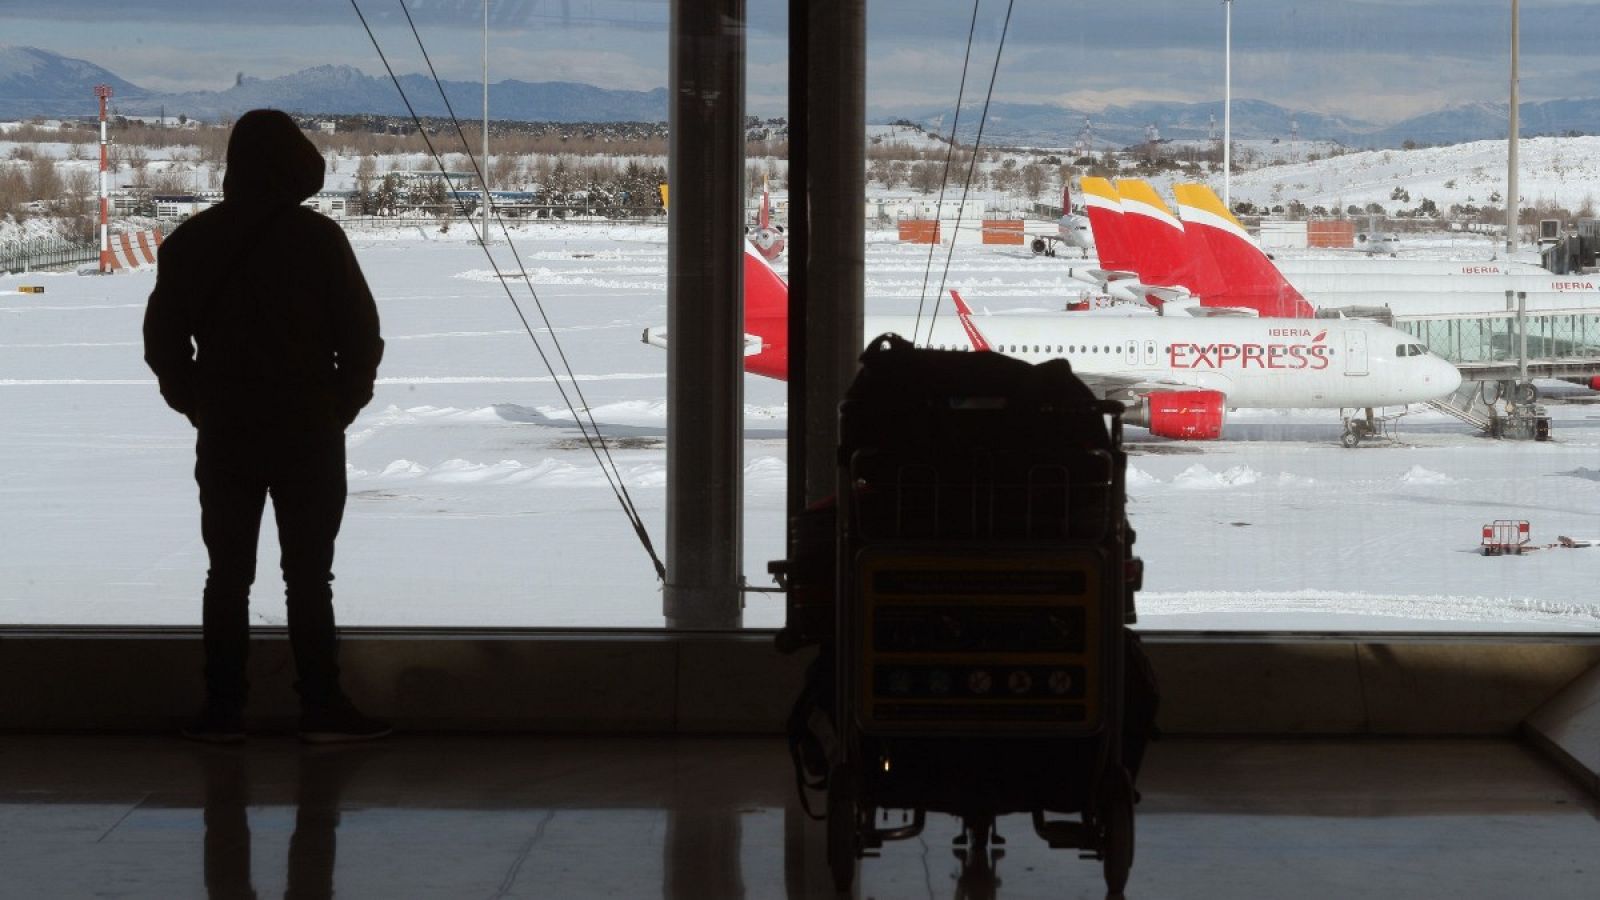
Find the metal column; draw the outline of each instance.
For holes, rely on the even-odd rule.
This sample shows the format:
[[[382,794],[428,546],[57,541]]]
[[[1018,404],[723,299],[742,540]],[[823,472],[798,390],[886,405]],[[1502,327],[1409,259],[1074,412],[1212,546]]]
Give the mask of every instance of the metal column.
[[[838,443],[838,404],[857,368],[863,344],[864,264],[866,16],[865,0],[818,0],[809,4],[806,142],[809,195],[809,250],[805,265],[808,312],[806,324],[806,496],[811,501],[837,494],[835,453]]]
[[[668,327],[667,572],[663,610],[669,628],[738,628],[742,623],[743,258],[745,6],[743,0],[674,0],[671,11],[669,180],[671,195],[668,259]]]
[[[809,137],[809,4],[803,0],[790,0],[788,12],[788,80],[789,162],[787,184],[790,198],[788,227],[789,285],[787,342],[788,380],[786,396],[788,404],[786,522],[792,523],[812,498],[807,489],[807,331],[808,267],[810,246]],[[789,560],[797,558],[796,536],[792,525],[788,530],[786,546]]]

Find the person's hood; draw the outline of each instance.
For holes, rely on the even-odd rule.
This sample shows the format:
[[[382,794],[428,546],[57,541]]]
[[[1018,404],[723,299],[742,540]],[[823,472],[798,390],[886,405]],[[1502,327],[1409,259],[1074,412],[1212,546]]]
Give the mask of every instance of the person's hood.
[[[234,126],[229,139],[223,188],[225,200],[261,203],[298,204],[322,189],[325,165],[321,154],[289,116],[279,110],[257,109],[243,114]]]

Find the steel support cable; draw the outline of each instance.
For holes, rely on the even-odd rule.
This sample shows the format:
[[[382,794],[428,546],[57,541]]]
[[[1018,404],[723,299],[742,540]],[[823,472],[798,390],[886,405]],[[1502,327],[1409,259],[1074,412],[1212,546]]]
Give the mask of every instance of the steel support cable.
[[[486,245],[475,224],[468,216],[467,224],[479,241],[498,280],[543,363],[564,403],[573,417],[614,495],[617,499],[651,561],[660,580],[665,580],[665,567],[655,550],[642,520],[603,441],[590,412],[588,427],[584,423],[583,418],[562,384],[562,380],[506,281],[506,277]],[[352,5],[393,83],[443,177],[447,170],[439,153],[434,145],[359,6],[357,0],[351,0]],[[522,278],[528,285],[533,298],[565,369],[567,378],[574,385],[574,391],[583,403],[581,390],[561,348],[558,340],[523,264],[510,240],[509,232],[498,212],[491,205],[519,267]],[[462,130],[452,111],[451,116],[459,135]],[[443,95],[442,85],[435,74],[434,79]],[[483,177],[474,159],[474,169]],[[430,58],[428,65],[431,73],[433,68]]]
[[[991,78],[981,114],[961,201],[959,205],[955,229],[958,232],[978,159],[981,153],[983,133],[995,86],[1015,0],[1009,0],[1005,19],[996,52]],[[940,286],[935,298],[930,324],[930,336],[938,314],[945,290],[945,286],[954,251],[955,235],[953,231],[950,248],[941,277]]]
[[[941,220],[944,198],[957,137],[966,80],[969,68],[976,27],[981,0],[974,0],[972,16],[963,64],[950,137],[940,185],[940,191],[935,213],[935,230]],[[919,296],[919,304],[912,337],[914,343],[919,333],[926,296],[926,289],[931,272],[935,243],[930,241],[923,282]],[[929,344],[932,340],[932,325],[930,321]]]
[[[403,0],[399,4],[417,43],[467,157],[484,189],[484,198],[490,212],[492,212],[538,311],[540,318],[551,337],[551,342],[572,385],[579,402],[575,409],[569,402],[569,408],[591,449],[598,457],[603,454],[605,462],[601,464],[602,471],[608,474],[615,473],[614,491],[619,492],[619,497],[629,518],[657,569],[659,577],[664,581],[665,570],[656,554],[619,470],[616,466],[600,433],[600,429],[592,414],[592,409],[582,391],[580,383],[573,372],[564,350],[556,336],[556,332],[540,299],[512,238],[509,229],[490,195],[486,175],[473,153],[458,119],[449,100],[423,41]],[[588,418],[590,427],[594,434],[594,439],[590,438],[588,431],[584,429],[579,414],[580,409]],[[488,249],[486,241],[480,240],[481,244],[493,263],[493,256]],[[469,215],[466,220],[477,236],[476,226]],[[523,311],[512,299],[520,317]],[[487,167],[487,159],[483,159],[482,166]],[[526,328],[527,323],[524,317],[523,322]],[[440,165],[443,172],[442,160]]]

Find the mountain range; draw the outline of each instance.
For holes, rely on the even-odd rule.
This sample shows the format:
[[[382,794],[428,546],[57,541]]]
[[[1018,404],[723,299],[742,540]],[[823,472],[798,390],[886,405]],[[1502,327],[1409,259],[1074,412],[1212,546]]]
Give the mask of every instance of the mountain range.
[[[93,116],[97,110],[93,87],[104,82],[114,87],[114,110],[125,115],[181,114],[204,120],[228,119],[252,108],[273,107],[299,113],[407,115],[405,104],[389,79],[370,76],[351,66],[324,65],[269,79],[241,76],[226,90],[162,93],[142,88],[93,63],[30,47],[0,47],[0,119]],[[1071,147],[1090,122],[1095,149],[1144,143],[1152,125],[1161,139],[1200,139],[1221,131],[1222,103],[1141,102],[1089,111],[1045,104],[993,103],[984,127],[984,143]],[[1289,138],[1292,129],[1303,140],[1332,140],[1356,148],[1398,147],[1409,141],[1428,146],[1505,137],[1507,104],[1473,104],[1445,108],[1387,125],[1285,108],[1262,100],[1234,100],[1232,130],[1237,139]],[[577,83],[506,80],[490,84],[490,114],[500,120],[563,122],[666,121],[668,90],[624,91]],[[1600,97],[1525,103],[1520,106],[1522,134],[1600,133]],[[413,74],[398,78],[419,115],[442,116],[447,110],[431,78]],[[443,88],[457,114],[474,119],[483,99],[481,83],[445,80]],[[944,133],[951,111],[924,108],[878,118],[919,123],[934,133]],[[963,111],[960,137],[969,142],[977,135],[977,109]]]

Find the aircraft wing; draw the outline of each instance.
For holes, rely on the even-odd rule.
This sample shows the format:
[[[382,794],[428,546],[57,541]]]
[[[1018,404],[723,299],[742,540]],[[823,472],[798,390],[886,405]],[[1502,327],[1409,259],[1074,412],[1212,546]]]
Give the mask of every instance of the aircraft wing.
[[[1239,307],[1208,307],[1196,305],[1185,310],[1191,315],[1198,317],[1259,317],[1259,312],[1253,308]]]
[[[1195,385],[1164,378],[1154,378],[1140,375],[1111,373],[1082,373],[1073,373],[1092,391],[1100,397],[1116,399],[1116,395],[1141,395],[1156,391],[1169,390],[1196,390]]]
[[[644,344],[662,349],[666,349],[668,345],[668,334],[665,326],[654,326],[644,329],[641,340]],[[744,356],[751,356],[760,354],[764,348],[763,340],[757,335],[746,333],[744,337]]]

